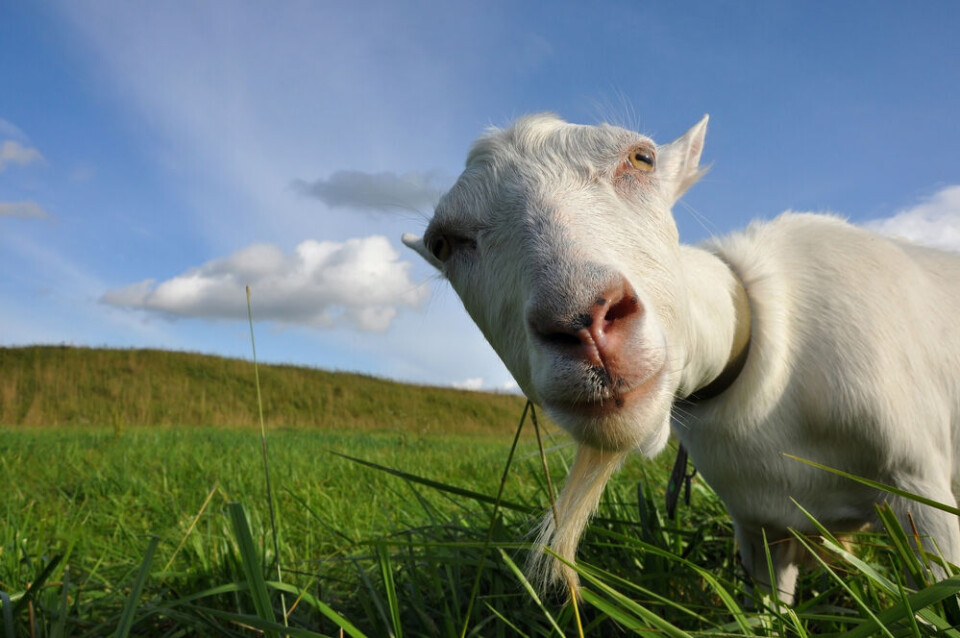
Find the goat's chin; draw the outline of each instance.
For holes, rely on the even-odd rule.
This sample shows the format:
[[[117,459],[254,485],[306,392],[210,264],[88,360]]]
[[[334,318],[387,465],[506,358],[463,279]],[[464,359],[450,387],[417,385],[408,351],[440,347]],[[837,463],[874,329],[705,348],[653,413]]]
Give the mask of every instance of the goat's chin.
[[[597,449],[620,451],[638,449],[647,456],[655,456],[663,449],[669,436],[669,416],[672,403],[672,395],[666,387],[664,375],[658,373],[628,391],[614,398],[574,401],[545,401],[543,406],[553,420],[570,433],[578,442]]]

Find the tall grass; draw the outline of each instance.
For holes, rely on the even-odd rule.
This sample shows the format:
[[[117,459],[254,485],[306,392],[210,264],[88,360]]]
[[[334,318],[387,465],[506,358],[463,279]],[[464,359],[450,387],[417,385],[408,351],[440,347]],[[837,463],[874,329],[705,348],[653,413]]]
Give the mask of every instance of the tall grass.
[[[256,635],[258,631],[295,635],[384,635],[459,635],[464,625],[472,636],[569,635],[575,632],[573,612],[561,596],[539,600],[515,565],[523,564],[532,521],[548,505],[536,442],[520,442],[497,517],[491,517],[509,443],[487,438],[465,437],[410,442],[391,435],[336,435],[287,429],[272,433],[271,459],[276,470],[284,584],[269,576],[275,563],[257,458],[257,437],[237,430],[132,429],[118,439],[110,431],[32,430],[5,430],[0,437],[0,484],[6,485],[0,538],[0,603],[7,633],[34,635],[108,635],[129,625],[131,635]],[[717,498],[702,484],[695,481],[691,507],[682,507],[676,524],[664,520],[662,501],[668,458],[654,464],[632,457],[611,485],[585,538],[577,568],[585,585],[582,619],[586,636],[646,632],[652,635],[832,635],[959,636],[951,627],[960,576],[914,588],[903,580],[904,567],[914,560],[904,533],[889,516],[883,529],[857,538],[855,553],[829,538],[808,541],[831,559],[801,579],[798,606],[787,611],[749,592],[738,569],[730,525]],[[560,480],[570,449],[548,445],[554,480]],[[282,625],[281,593],[288,595],[290,629]],[[468,612],[470,591],[484,560],[475,605]],[[332,448],[355,455],[357,462],[322,451]]]
[[[549,483],[563,480],[573,450],[560,435],[547,439],[542,456],[534,439],[520,438],[514,454],[504,434],[456,435],[457,415],[451,411],[443,433],[336,431],[313,428],[276,428],[269,432],[271,476],[276,493],[278,531],[271,531],[257,437],[251,429],[101,427],[5,428],[0,431],[0,515],[0,630],[4,635],[55,636],[318,636],[540,636],[583,635],[752,636],[960,636],[960,575],[949,565],[947,579],[934,583],[925,560],[914,555],[910,536],[885,507],[877,510],[881,528],[855,537],[852,551],[822,530],[822,537],[797,537],[821,566],[801,577],[796,607],[785,608],[747,586],[739,569],[729,521],[719,500],[702,482],[694,481],[691,506],[680,508],[677,522],[665,520],[662,505],[670,454],[653,462],[631,457],[608,488],[574,565],[585,585],[579,615],[562,592],[541,599],[516,565],[524,564],[533,522],[549,505]]]

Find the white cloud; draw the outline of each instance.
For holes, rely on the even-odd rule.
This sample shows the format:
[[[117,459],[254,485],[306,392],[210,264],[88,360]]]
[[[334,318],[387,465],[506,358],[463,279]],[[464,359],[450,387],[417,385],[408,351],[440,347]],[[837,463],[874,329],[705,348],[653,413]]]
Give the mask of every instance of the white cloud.
[[[437,176],[431,173],[409,172],[401,174],[390,172],[382,172],[373,174],[356,171],[337,171],[325,179],[318,179],[312,182],[297,179],[293,186],[302,193],[317,198],[331,207],[353,208],[374,211],[391,211],[399,209],[418,210],[426,207],[432,209],[438,201],[442,189],[437,184]]]
[[[384,236],[370,236],[341,243],[309,240],[302,242],[289,256],[272,244],[254,244],[227,257],[213,260],[159,284],[154,280],[147,280],[109,291],[100,300],[111,305],[155,311],[171,316],[236,319],[246,319],[245,285],[251,286],[255,319],[323,328],[338,325],[373,332],[385,332],[401,307],[417,308],[429,294],[427,288],[413,283],[409,277],[410,263],[398,260],[399,256]]]
[[[948,250],[960,251],[960,185],[953,185],[944,188],[916,206],[899,211],[892,217],[870,221],[864,225],[868,228],[885,235],[900,237],[917,243]]]
[[[450,384],[455,388],[473,391],[486,391],[500,393],[521,394],[518,384],[511,378],[499,385],[487,385],[483,377],[474,377]]]
[[[27,165],[31,163],[43,161],[43,157],[37,149],[25,146],[16,140],[6,140],[0,146],[0,173],[12,164]]]
[[[500,390],[504,392],[519,394],[521,393],[518,385],[516,381],[511,377],[510,379],[506,381],[500,386]]]
[[[476,377],[474,378],[469,378],[460,382],[453,382],[452,385],[455,388],[467,390],[478,391],[484,387],[484,379],[481,377]]]
[[[45,218],[50,217],[48,212],[35,202],[27,200],[18,202],[0,202],[0,217],[13,217],[25,219],[32,218]]]

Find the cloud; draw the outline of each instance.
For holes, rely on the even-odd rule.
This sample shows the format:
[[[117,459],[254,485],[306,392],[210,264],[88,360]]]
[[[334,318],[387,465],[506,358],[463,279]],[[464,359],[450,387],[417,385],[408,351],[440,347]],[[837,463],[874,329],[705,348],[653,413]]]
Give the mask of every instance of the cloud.
[[[25,141],[27,137],[24,132],[12,123],[0,117],[0,138],[11,138]]]
[[[960,251],[960,185],[953,185],[944,188],[916,206],[898,212],[892,217],[867,222],[864,226],[885,235],[900,237],[917,243],[948,250]]]
[[[14,217],[23,219],[36,218],[46,218],[50,217],[49,213],[34,201],[27,200],[18,202],[0,202],[0,217]]]
[[[306,195],[314,197],[331,207],[352,208],[370,211],[394,211],[398,209],[417,210],[435,207],[443,189],[437,185],[438,176],[433,173],[409,172],[401,174],[386,172],[371,174],[358,171],[336,171],[326,179],[318,179],[312,182],[301,180],[294,180],[294,188]]]
[[[451,383],[452,387],[463,390],[495,392],[500,393],[521,394],[517,383],[511,378],[497,386],[486,385],[484,377],[472,377],[459,382],[455,381]]]
[[[12,164],[25,165],[35,162],[43,161],[43,157],[37,149],[25,146],[15,140],[6,140],[0,146],[0,173]]]
[[[251,285],[254,318],[288,324],[299,324],[319,328],[346,326],[369,332],[385,332],[401,307],[417,308],[429,294],[426,287],[415,285],[409,278],[410,263],[399,261],[399,256],[384,236],[370,236],[341,243],[309,240],[303,242],[289,255],[272,244],[255,244],[242,249],[225,258],[215,259],[159,284],[154,280],[146,280],[107,292],[101,298],[102,303],[157,312],[170,316],[233,319],[246,319],[245,286]]]
[[[466,390],[477,391],[481,390],[484,386],[484,379],[481,377],[477,377],[473,378],[469,378],[460,382],[453,382],[452,385],[454,388]]]
[[[95,177],[97,173],[97,168],[90,164],[83,163],[75,166],[68,175],[68,179],[72,182],[76,183],[80,183],[89,181]]]

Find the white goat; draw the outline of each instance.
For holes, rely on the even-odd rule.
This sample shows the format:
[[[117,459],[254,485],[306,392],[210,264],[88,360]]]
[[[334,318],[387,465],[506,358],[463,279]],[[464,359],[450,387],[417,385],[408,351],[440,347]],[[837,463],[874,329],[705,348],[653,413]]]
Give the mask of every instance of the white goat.
[[[889,484],[953,505],[960,482],[960,376],[960,256],[884,238],[830,216],[789,213],[701,247],[681,246],[670,207],[705,172],[699,168],[707,117],[667,146],[617,126],[573,126],[549,114],[522,118],[509,129],[491,131],[477,141],[455,186],[442,198],[422,239],[406,234],[403,240],[443,273],[527,396],[541,405],[579,442],[576,458],[557,504],[557,521],[548,513],[538,539],[569,561],[607,481],[630,449],[657,455],[672,429],[732,516],[743,565],[756,583],[771,588],[761,535],[767,533],[780,599],[792,601],[797,573],[797,548],[787,528],[816,532],[792,498],[832,531],[852,531],[875,519],[874,503],[888,501],[906,526],[909,517],[949,562],[960,561],[960,529],[956,516],[889,495],[785,457],[785,452]],[[541,554],[533,568],[544,584],[560,580],[577,583],[573,571]],[[673,406],[698,392],[711,396]]]

